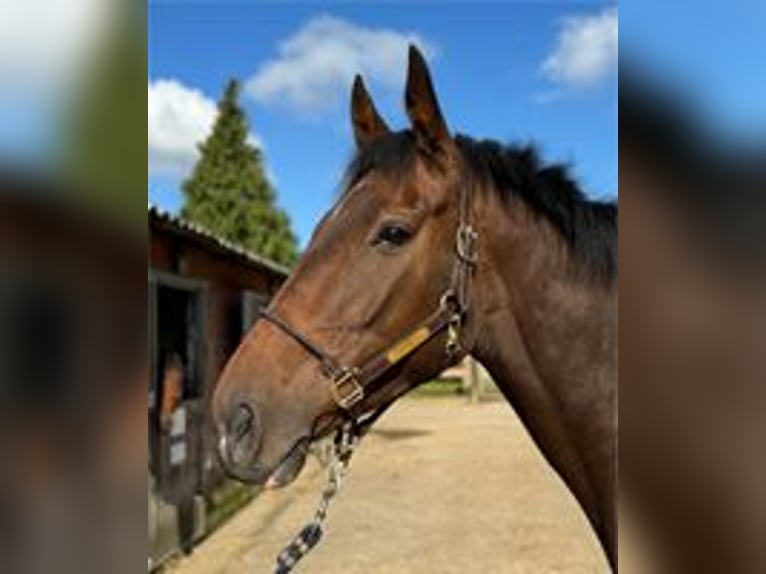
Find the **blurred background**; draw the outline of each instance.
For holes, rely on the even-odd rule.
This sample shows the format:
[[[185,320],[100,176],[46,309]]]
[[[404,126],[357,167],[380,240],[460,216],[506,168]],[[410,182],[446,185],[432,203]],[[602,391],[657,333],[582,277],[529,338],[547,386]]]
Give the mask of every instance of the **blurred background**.
[[[766,568],[766,555],[761,534],[766,526],[766,449],[766,363],[763,351],[766,338],[765,230],[766,212],[766,76],[764,70],[766,6],[757,2],[719,2],[683,3],[625,2],[620,4],[620,267],[620,484],[625,504],[620,516],[620,561],[624,571],[760,572]]]
[[[0,3],[0,439],[3,456],[0,465],[0,569],[6,572],[135,572],[145,564],[145,513],[143,505],[147,435],[144,410],[146,401],[146,257],[144,121],[146,107],[142,87],[146,71],[146,9],[142,4],[96,0],[7,0]]]

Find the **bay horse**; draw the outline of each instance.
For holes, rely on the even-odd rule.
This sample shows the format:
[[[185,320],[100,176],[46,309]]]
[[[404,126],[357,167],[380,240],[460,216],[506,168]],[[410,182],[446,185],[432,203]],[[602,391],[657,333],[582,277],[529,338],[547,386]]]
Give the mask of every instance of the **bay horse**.
[[[354,79],[350,110],[357,152],[346,173],[340,198],[317,226],[308,247],[289,278],[226,365],[213,396],[213,416],[219,430],[221,459],[233,477],[253,483],[290,482],[301,468],[309,442],[338,428],[344,421],[379,412],[408,391],[470,354],[486,367],[544,455],[578,501],[598,537],[613,568],[616,561],[615,525],[617,352],[617,205],[588,200],[560,166],[542,166],[534,151],[451,134],[443,117],[425,60],[416,47],[410,47],[405,99],[411,129],[393,133],[378,113],[359,75]]]

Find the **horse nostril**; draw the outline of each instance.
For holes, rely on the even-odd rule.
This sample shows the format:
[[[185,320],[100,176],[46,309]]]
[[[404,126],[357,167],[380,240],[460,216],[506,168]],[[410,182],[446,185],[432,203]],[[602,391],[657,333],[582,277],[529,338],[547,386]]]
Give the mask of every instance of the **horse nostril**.
[[[254,415],[253,410],[248,406],[244,404],[240,404],[236,410],[232,420],[232,432],[234,440],[238,440],[242,438],[249,432],[253,425]]]
[[[229,438],[226,442],[229,460],[236,465],[240,466],[252,464],[261,447],[262,431],[257,411],[252,405],[245,403],[238,403],[230,415],[227,434]]]

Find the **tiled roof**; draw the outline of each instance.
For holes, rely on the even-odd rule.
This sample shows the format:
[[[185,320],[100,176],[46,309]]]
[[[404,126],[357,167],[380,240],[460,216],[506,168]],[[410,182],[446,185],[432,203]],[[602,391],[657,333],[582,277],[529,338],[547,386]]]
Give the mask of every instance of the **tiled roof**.
[[[148,209],[150,220],[152,219],[179,232],[196,238],[204,243],[211,244],[219,249],[242,258],[256,265],[282,276],[287,276],[290,272],[289,268],[268,258],[254,253],[218,236],[211,231],[200,225],[163,210],[149,203]]]

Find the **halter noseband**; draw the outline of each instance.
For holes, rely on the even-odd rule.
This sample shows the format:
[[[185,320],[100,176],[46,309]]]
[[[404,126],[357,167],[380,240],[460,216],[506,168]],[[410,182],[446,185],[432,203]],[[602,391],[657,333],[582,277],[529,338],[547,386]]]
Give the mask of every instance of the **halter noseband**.
[[[343,366],[334,357],[272,310],[261,309],[260,316],[275,326],[299,344],[321,363],[323,373],[330,383],[330,392],[335,403],[346,415],[370,393],[390,370],[402,362],[443,331],[447,331],[445,351],[449,358],[456,357],[461,350],[460,333],[468,308],[470,281],[478,260],[478,232],[470,225],[470,186],[466,180],[460,189],[459,223],[455,236],[455,259],[450,286],[440,297],[437,309],[417,326],[393,344],[385,348],[360,365]]]

